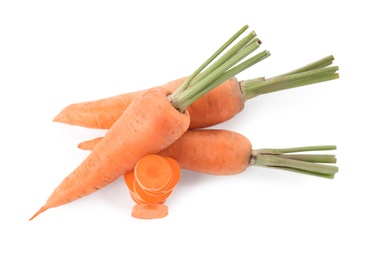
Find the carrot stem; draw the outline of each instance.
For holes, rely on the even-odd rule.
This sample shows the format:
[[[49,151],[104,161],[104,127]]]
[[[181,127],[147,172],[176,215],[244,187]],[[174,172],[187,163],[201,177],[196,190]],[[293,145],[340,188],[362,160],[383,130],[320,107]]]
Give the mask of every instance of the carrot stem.
[[[277,77],[283,76],[290,75],[311,70],[316,69],[318,69],[326,67],[332,64],[333,63],[334,57],[333,55],[329,55],[325,57],[316,61],[299,68],[296,69],[289,72],[278,75]]]
[[[303,154],[295,154],[287,155],[281,154],[283,155],[279,155],[279,157],[287,158],[295,160],[305,161],[307,162],[326,163],[336,163],[337,161],[335,155],[323,154],[319,155],[313,154],[307,154],[309,155]]]
[[[242,66],[236,67],[232,70],[230,69],[257,49],[262,42],[256,38],[256,33],[253,31],[229,49],[226,53],[207,68],[208,64],[214,59],[230,44],[247,28],[245,26],[239,31],[233,37],[218,50],[190,76],[190,79],[185,81],[181,86],[170,95],[168,97],[172,105],[178,110],[182,112],[193,102],[219,85],[214,83],[221,83],[220,80],[226,78],[222,75],[230,75],[231,78],[243,70],[253,65],[261,60],[258,55],[255,59],[251,59],[250,62],[241,62]],[[229,74],[225,74],[228,70]]]
[[[260,45],[261,41],[257,38],[255,38],[256,34],[253,30],[251,33],[250,33],[245,37],[241,40],[222,56],[214,63],[211,65],[203,72],[191,82],[192,85],[197,83],[213,72],[226,62],[236,54],[244,49],[255,46]]]
[[[205,68],[219,55],[233,42],[248,28],[248,25],[245,25],[238,31],[224,44],[208,59],[189,77],[182,84],[178,89],[176,93],[180,93],[186,89],[191,81]]]
[[[300,173],[313,175],[315,176],[333,179],[335,174],[338,172],[338,166],[328,165],[336,162],[336,157],[333,155],[325,154],[290,154],[290,153],[319,151],[328,150],[335,150],[336,146],[331,145],[329,146],[313,146],[278,149],[264,149],[252,150],[250,165],[262,166],[287,170]]]
[[[288,74],[283,76],[279,76],[266,79],[262,78],[241,81],[240,83],[243,95],[245,101],[260,95],[274,92],[298,87],[322,82],[332,80],[339,78],[339,74],[335,72],[340,68],[337,66],[331,66],[329,67],[319,68],[293,74]]]
[[[241,72],[271,55],[268,51],[264,51],[250,58],[238,65],[230,69],[224,73],[214,80],[211,84],[214,85],[219,85],[235,75],[236,75]],[[208,92],[207,88],[206,90],[199,93],[198,95],[202,95]],[[195,95],[194,99],[196,100],[197,97]]]
[[[218,85],[210,84],[221,76],[221,75],[247,56],[254,51],[259,47],[259,42],[255,42],[250,45],[246,46],[242,51],[238,52],[228,60],[226,61],[217,68],[216,68],[205,77],[199,81],[195,83],[178,97],[176,101],[177,101],[179,107],[185,108],[187,107],[201,96],[199,93],[206,94]]]

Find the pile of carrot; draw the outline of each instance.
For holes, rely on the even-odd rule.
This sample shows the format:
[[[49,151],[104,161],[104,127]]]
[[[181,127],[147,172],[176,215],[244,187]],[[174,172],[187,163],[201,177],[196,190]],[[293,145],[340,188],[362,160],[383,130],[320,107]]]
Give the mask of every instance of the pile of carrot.
[[[339,168],[330,164],[336,163],[336,156],[327,154],[307,154],[299,152],[326,150],[334,150],[337,146],[329,145],[276,149],[253,149],[250,140],[238,133],[224,129],[214,130],[204,128],[222,123],[232,118],[244,109],[245,102],[260,95],[339,78],[337,66],[330,66],[335,58],[331,55],[284,74],[268,78],[262,77],[239,81],[235,76],[239,73],[256,64],[271,55],[267,50],[246,58],[257,50],[261,43],[254,31],[237,40],[249,26],[244,26],[239,30],[198,68],[190,75],[156,87],[97,100],[71,104],[60,111],[53,121],[90,128],[108,129],[105,135],[79,144],[79,148],[92,151],[56,188],[45,203],[30,219],[31,220],[48,209],[63,205],[88,195],[110,184],[122,176],[129,190],[129,194],[136,204],[132,211],[132,217],[146,219],[161,218],[168,215],[168,207],[164,204],[179,181],[181,169],[216,175],[229,175],[241,173],[249,166],[262,166],[292,171],[332,179]],[[236,42],[231,48],[227,47]]]
[[[168,215],[168,207],[164,203],[172,193],[180,178],[180,167],[177,161],[174,158],[151,154],[140,159],[137,163],[134,169],[124,175],[124,179],[129,191],[131,197],[136,203],[132,211],[132,216],[136,218],[147,219],[164,217]]]

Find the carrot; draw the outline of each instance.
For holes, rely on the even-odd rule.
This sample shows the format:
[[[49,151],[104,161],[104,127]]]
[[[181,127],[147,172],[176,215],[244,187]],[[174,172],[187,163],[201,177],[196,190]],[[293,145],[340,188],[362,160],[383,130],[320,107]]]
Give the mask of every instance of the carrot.
[[[136,98],[107,132],[105,136],[79,166],[65,178],[53,192],[45,203],[30,219],[31,220],[48,209],[63,205],[90,194],[108,185],[127,172],[133,169],[138,161],[146,155],[157,153],[171,144],[187,131],[190,121],[189,115],[186,109],[189,105],[224,81],[269,56],[266,50],[237,65],[240,61],[257,49],[260,42],[255,38],[256,34],[253,32],[237,43],[221,57],[204,70],[215,58],[246,30],[248,26],[244,26],[219,49],[203,64],[177,89],[172,93],[160,88],[149,89]]]
[[[172,194],[173,188],[171,190],[163,192],[156,194],[156,192],[152,193],[147,193],[137,182],[134,177],[134,172],[135,171],[131,170],[124,175],[124,179],[126,184],[129,189],[130,196],[131,196],[133,200],[137,203],[164,203],[167,198]]]
[[[153,219],[166,217],[168,214],[168,208],[166,205],[158,203],[142,203],[134,206],[132,210],[132,215],[134,218],[145,219]]]
[[[170,196],[180,177],[180,167],[176,161],[172,158],[155,155],[147,155],[138,161],[134,169],[124,175],[125,182],[131,192],[134,193],[135,201],[141,202],[162,203]],[[144,185],[149,183],[154,184],[159,182],[158,189],[149,187],[151,185]]]
[[[189,106],[188,110],[191,117],[190,129],[201,128],[215,125],[226,121],[232,118],[244,109],[246,101],[260,95],[278,91],[321,82],[338,78],[337,70],[336,66],[326,67],[332,64],[334,57],[330,55],[297,69],[281,75],[265,79],[264,77],[240,81],[235,76],[229,79]],[[144,91],[140,90],[111,97],[92,101],[71,104],[63,109],[52,121],[58,122],[91,128],[109,129],[133,100]],[[156,88],[163,88],[169,91],[173,91],[179,87],[188,77],[184,77],[170,82]]]
[[[137,182],[142,189],[154,192],[155,191],[160,191],[169,185],[172,175],[171,166],[167,160],[162,157],[157,155],[152,154],[144,157],[139,160],[135,167],[134,174]]]
[[[165,155],[164,159],[167,160],[171,167],[172,175],[171,181],[169,182],[167,187],[164,189],[167,191],[171,191],[177,185],[179,181],[181,176],[180,172],[181,172],[180,166],[177,161],[170,157],[166,157]]]
[[[187,131],[184,135],[171,145],[158,153],[162,156],[169,156],[178,162],[181,168],[193,171],[217,175],[230,175],[240,173],[244,171],[250,166],[262,166],[308,174],[320,177],[333,178],[338,169],[336,166],[318,163],[335,163],[337,159],[332,155],[300,154],[292,154],[290,153],[324,150],[334,150],[337,146],[314,146],[280,149],[253,149],[249,140],[244,136],[236,132],[225,130],[208,129],[210,130],[193,130]]]
[[[160,206],[157,204],[163,204],[172,193],[174,185],[176,185],[180,175],[180,168],[177,162],[172,158],[155,155],[147,155],[138,161],[134,169],[125,174],[124,177],[125,182],[129,189],[130,196],[137,204],[133,207],[132,214],[133,217],[144,219],[161,218],[168,215],[168,206]],[[146,185],[147,187],[141,184],[152,184],[152,189],[150,189],[150,185]],[[158,183],[158,189],[155,189],[155,184]]]
[[[338,169],[336,166],[325,164],[337,162],[335,156],[331,155],[303,154],[292,154],[290,153],[324,150],[334,150],[337,146],[313,146],[282,149],[252,149],[251,143],[247,138],[240,134],[229,130],[209,129],[197,129],[193,130],[189,130],[184,134],[175,142],[168,147],[160,151],[157,155],[170,157],[178,162],[181,168],[197,172],[216,175],[229,175],[238,174],[244,171],[250,166],[262,166],[292,171],[327,178],[333,178]]]

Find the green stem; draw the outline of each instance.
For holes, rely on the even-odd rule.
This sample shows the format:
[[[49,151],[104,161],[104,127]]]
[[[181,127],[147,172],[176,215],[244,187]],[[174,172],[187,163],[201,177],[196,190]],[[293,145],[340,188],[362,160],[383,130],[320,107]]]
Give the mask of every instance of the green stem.
[[[237,65],[222,74],[218,77],[216,77],[214,81],[209,84],[209,86],[217,86],[221,84],[230,78],[234,76],[257,63],[270,56],[270,54],[268,51],[264,51]],[[187,102],[183,103],[185,106],[189,106],[191,104],[201,96],[206,94],[211,90],[210,88],[206,88],[192,97],[187,99]]]
[[[289,74],[282,76],[273,77],[268,79],[260,78],[248,80],[241,81],[240,84],[245,101],[246,100],[256,97],[260,95],[274,92],[298,87],[321,82],[332,80],[339,78],[339,74],[335,72],[337,72],[339,66],[331,66],[317,69],[313,69],[308,71],[300,72],[293,74]]]
[[[178,93],[180,93],[186,89],[191,81],[206,67],[219,55],[233,42],[248,28],[248,25],[245,25],[239,30],[224,44],[208,59],[189,77],[182,84],[177,90]]]
[[[264,149],[252,150],[250,165],[270,167],[284,170],[288,170],[300,173],[313,175],[315,176],[327,178],[334,178],[334,176],[338,171],[338,166],[327,165],[331,163],[336,163],[336,158],[334,155],[308,154],[289,154],[291,153],[315,151],[330,150],[336,149],[336,146],[309,146],[307,147],[301,147],[281,149]]]
[[[302,152],[317,151],[332,150],[336,150],[337,148],[337,146],[333,145],[321,145],[317,146],[306,146],[302,147],[284,148],[280,148],[276,149],[272,148],[266,148],[255,150],[257,153],[270,154],[278,154],[276,155],[282,154],[293,153]]]
[[[257,63],[270,56],[270,55],[269,51],[264,51],[252,57],[238,65],[230,69],[224,73],[219,77],[215,79],[212,84],[215,85],[219,85],[234,76]]]
[[[237,43],[221,57],[211,65],[203,72],[201,70],[205,68],[203,65],[190,76],[191,80],[186,81],[186,82],[170,95],[168,97],[172,105],[177,109],[182,112],[193,102],[219,85],[222,79],[227,80],[226,76],[233,77],[238,73],[251,66],[270,55],[267,51],[265,56],[264,54],[255,57],[256,58],[245,61],[235,67],[234,66],[258,48],[261,43],[260,39],[254,38],[257,34],[253,31]]]
[[[279,155],[279,157],[293,159],[293,160],[297,160],[309,162],[324,163],[336,163],[337,161],[335,156],[334,155],[322,154],[323,155],[311,154],[306,155],[304,154],[294,154],[292,155]]]
[[[245,37],[241,40],[233,47],[222,56],[214,63],[211,65],[203,72],[190,83],[192,84],[196,84],[221,66],[222,65],[230,59],[236,54],[241,51],[245,48],[249,47],[248,43],[251,42],[253,43],[249,46],[256,46],[260,45],[261,41],[259,39],[255,38],[257,34],[253,31],[250,33]]]
[[[307,71],[315,69],[318,69],[326,67],[332,64],[334,59],[334,55],[330,55],[311,63],[304,66],[296,69],[289,72],[278,75],[277,77],[283,76],[290,75]]]

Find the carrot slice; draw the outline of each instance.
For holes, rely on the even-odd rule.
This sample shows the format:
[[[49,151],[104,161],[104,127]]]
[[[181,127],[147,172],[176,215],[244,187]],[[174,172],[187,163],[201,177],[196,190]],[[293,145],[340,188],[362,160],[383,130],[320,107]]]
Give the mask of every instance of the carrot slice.
[[[134,206],[133,205],[132,212],[132,217],[142,219],[153,219],[166,217],[168,214],[168,208],[166,205],[157,203],[142,203]]]
[[[181,170],[179,165],[177,161],[174,159],[170,157],[164,156],[163,158],[169,163],[171,168],[172,174],[171,180],[168,186],[167,186],[165,190],[170,191],[177,185],[180,179],[181,175]]]
[[[134,187],[133,187],[135,179],[134,174],[134,169],[130,171],[125,174],[124,175],[124,180],[126,184],[127,187],[133,192],[134,192]]]
[[[138,196],[140,199],[146,202],[153,203],[164,203],[169,196],[171,195],[172,191],[168,192],[165,194],[160,196],[156,195],[151,195],[145,192],[136,180],[134,183],[134,191]]]
[[[137,163],[134,170],[135,181],[139,183],[139,184],[144,190],[153,191],[159,191],[163,189],[167,184],[170,181],[172,173],[170,163],[162,157],[154,154],[150,154],[140,159]]]
[[[147,203],[147,202],[143,200],[134,192],[130,190],[129,191],[130,195],[134,202],[138,204]]]

